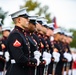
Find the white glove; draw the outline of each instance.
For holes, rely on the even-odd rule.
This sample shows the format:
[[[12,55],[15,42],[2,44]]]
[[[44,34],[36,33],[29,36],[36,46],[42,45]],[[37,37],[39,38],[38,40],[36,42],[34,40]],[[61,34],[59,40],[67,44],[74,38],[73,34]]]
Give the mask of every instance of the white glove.
[[[53,61],[55,62],[59,62],[60,58],[60,54],[57,52],[53,52],[53,56],[55,60]]]
[[[50,41],[54,41],[54,37],[52,35],[50,38]]]
[[[64,56],[67,60],[68,55],[69,54],[65,52],[64,55]]]
[[[34,57],[37,61],[37,67],[40,63],[40,59],[41,53],[38,51],[34,51]]]
[[[68,54],[68,62],[69,62],[72,60],[72,56],[69,52]]]
[[[65,51],[64,56],[68,61],[69,63],[72,59],[72,55],[70,53],[66,53]]]
[[[3,54],[3,52],[1,50],[0,53],[1,57]]]
[[[7,62],[9,61],[9,52],[7,50],[5,53],[5,57]]]
[[[45,66],[46,65],[48,65],[51,61],[51,54],[47,52],[43,52],[43,60],[47,61],[46,62]]]
[[[43,58],[51,58],[51,54],[47,52],[43,52]]]

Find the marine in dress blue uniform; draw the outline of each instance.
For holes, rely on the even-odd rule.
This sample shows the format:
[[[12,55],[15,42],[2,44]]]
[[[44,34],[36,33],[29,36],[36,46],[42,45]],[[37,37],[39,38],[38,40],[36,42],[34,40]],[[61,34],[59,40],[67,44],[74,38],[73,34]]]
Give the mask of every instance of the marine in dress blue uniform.
[[[29,22],[28,18],[29,16],[26,11],[26,9],[22,9],[12,14],[11,15],[12,18],[15,24],[15,28],[14,29],[10,34],[8,38],[8,50],[10,55],[11,63],[11,64],[8,70],[7,71],[6,75],[26,75],[24,74],[29,75],[34,75],[35,67],[37,65],[37,61],[33,56],[30,48],[31,48],[29,40],[27,35],[28,35],[27,31],[29,31],[27,29]]]

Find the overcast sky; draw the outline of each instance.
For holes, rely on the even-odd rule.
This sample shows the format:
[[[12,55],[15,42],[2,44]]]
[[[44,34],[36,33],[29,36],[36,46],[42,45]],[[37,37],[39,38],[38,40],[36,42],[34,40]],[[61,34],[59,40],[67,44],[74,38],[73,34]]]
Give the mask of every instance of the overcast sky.
[[[76,0],[39,0],[37,1],[41,2],[42,7],[44,5],[48,5],[49,7],[49,12],[50,12],[52,16],[56,16],[57,20],[58,27],[59,26],[61,26],[67,28],[72,28],[76,29]],[[6,11],[10,11],[10,13],[11,13],[16,10],[19,9],[19,5],[22,5],[24,3],[23,0],[0,0],[0,7],[1,7]]]

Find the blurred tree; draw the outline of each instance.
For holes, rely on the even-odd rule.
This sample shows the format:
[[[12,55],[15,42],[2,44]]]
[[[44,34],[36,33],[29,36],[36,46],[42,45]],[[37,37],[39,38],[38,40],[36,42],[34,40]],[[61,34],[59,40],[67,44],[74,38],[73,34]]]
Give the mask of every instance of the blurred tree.
[[[70,47],[75,47],[76,49],[76,30],[74,29],[70,29],[71,32],[73,32],[73,41],[70,45],[72,46]]]
[[[25,2],[26,3],[22,6],[21,7],[21,8],[25,7],[29,7],[25,10],[27,10],[27,12],[31,13],[32,10],[35,15],[43,16],[49,21],[47,22],[51,22],[51,18],[50,17],[51,13],[48,12],[48,8],[49,10],[48,6],[42,6],[44,7],[39,6],[42,4],[40,3],[36,0],[37,1],[33,0],[24,0]]]
[[[8,12],[4,12],[0,6],[0,18],[2,19],[1,23],[3,24],[3,22]]]

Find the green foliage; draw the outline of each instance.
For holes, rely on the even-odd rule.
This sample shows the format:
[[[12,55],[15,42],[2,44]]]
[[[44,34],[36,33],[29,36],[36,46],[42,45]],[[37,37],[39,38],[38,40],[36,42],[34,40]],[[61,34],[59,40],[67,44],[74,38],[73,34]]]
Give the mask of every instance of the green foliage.
[[[25,7],[29,7],[27,8],[27,12],[34,11],[36,12],[33,13],[40,16],[43,15],[44,15],[44,17],[49,21],[47,22],[51,22],[51,18],[50,17],[51,13],[48,12],[49,7],[45,5],[46,6],[41,7],[40,5],[42,4],[40,3],[36,0],[37,1],[31,0],[25,0],[25,4],[22,6],[21,7],[21,8]],[[36,11],[34,10],[38,10]]]
[[[73,32],[73,41],[70,45],[72,46],[70,47],[76,47],[76,30],[72,29],[69,30],[72,32]]]
[[[1,9],[3,8],[0,8],[0,17],[2,20],[2,25],[3,23],[3,22],[7,14],[7,12],[5,12]]]
[[[30,12],[28,11],[35,10],[36,7],[39,7],[40,3],[39,4],[36,0],[35,2],[31,0],[27,0],[24,6],[24,7],[28,7],[27,11]]]

